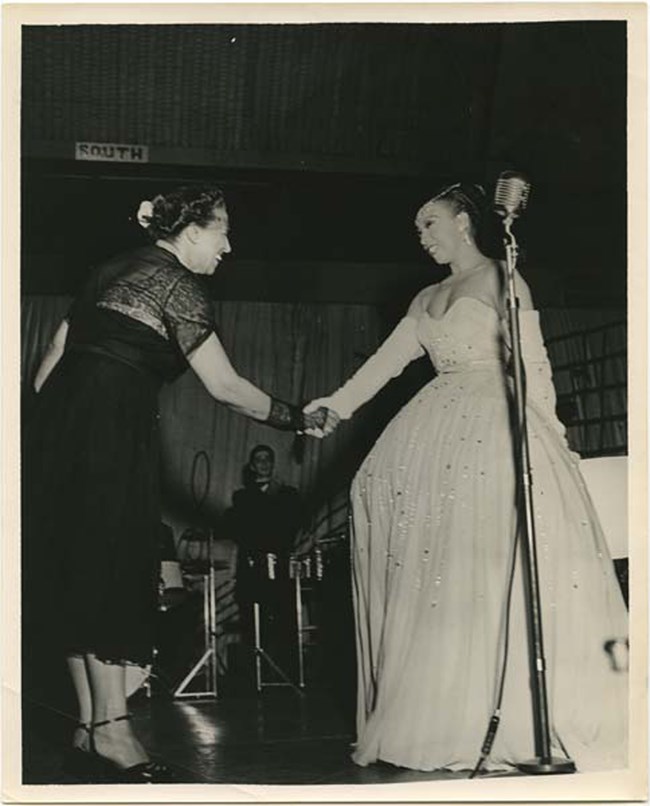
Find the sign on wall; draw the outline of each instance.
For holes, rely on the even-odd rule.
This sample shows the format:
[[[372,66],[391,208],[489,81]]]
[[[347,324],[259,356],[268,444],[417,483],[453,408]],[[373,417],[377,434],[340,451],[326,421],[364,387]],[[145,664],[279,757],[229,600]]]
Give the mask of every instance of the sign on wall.
[[[77,142],[75,145],[75,159],[80,160],[140,163],[148,162],[148,146],[144,145],[111,143]]]

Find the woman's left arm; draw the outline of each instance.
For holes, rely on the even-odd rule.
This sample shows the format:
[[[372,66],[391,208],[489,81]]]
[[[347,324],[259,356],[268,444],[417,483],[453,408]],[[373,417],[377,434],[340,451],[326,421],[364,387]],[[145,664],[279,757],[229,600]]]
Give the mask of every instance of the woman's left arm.
[[[38,393],[56,365],[64,353],[68,332],[68,322],[65,318],[60,324],[50,342],[43,358],[36,373],[33,384],[35,392]]]
[[[506,264],[502,259],[494,268],[494,272],[487,275],[486,297],[494,299],[494,303],[502,316],[507,318],[508,307],[509,287],[506,281]],[[514,282],[515,294],[518,301],[518,307],[520,311],[534,310],[534,304],[531,292],[527,282],[521,275],[519,271],[515,270]]]
[[[521,311],[534,310],[534,305],[530,289],[527,283],[517,270],[515,273],[515,292],[519,302],[519,307]]]
[[[518,304],[518,313],[521,353],[525,370],[525,384],[527,400],[536,406],[552,425],[562,439],[566,439],[566,430],[556,413],[556,396],[551,367],[541,330],[539,313],[535,308],[531,292],[527,283],[518,271],[515,271],[514,285]],[[501,294],[505,340],[510,353],[512,349],[510,342],[510,331],[507,325],[508,312],[507,301],[507,286],[502,279]],[[502,277],[505,277],[505,264],[501,262]]]
[[[529,309],[520,311],[519,320],[521,343],[521,353],[525,369],[525,384],[527,399],[538,407],[562,438],[566,438],[566,429],[557,416],[556,409],[556,393],[553,381],[552,370],[545,345],[539,318],[539,314],[536,310]]]

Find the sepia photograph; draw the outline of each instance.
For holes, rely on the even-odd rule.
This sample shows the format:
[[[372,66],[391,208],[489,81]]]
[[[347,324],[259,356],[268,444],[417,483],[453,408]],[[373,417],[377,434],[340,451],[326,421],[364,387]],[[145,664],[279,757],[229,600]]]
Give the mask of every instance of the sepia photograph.
[[[646,7],[640,4],[286,6],[267,4],[4,6],[3,357],[6,490],[3,504],[6,647],[3,675],[4,796],[15,802],[166,801],[401,801],[636,800],[647,796],[646,155]]]

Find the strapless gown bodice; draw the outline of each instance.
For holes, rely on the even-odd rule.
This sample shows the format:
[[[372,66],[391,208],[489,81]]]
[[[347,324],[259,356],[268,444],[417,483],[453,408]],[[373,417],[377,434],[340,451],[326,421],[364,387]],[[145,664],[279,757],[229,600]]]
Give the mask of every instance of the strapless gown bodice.
[[[435,318],[423,311],[418,321],[418,337],[436,370],[440,373],[470,371],[489,369],[496,370],[503,366],[505,355],[506,331],[504,322],[497,311],[485,302],[473,297],[459,297],[440,318]]]

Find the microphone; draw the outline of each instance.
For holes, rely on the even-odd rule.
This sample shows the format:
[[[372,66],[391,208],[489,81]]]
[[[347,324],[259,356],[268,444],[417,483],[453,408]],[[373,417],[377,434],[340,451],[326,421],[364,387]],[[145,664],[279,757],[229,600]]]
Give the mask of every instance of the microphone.
[[[522,174],[512,171],[504,171],[500,175],[495,187],[494,204],[494,210],[500,217],[513,219],[518,217],[526,209],[530,191],[530,184]]]

